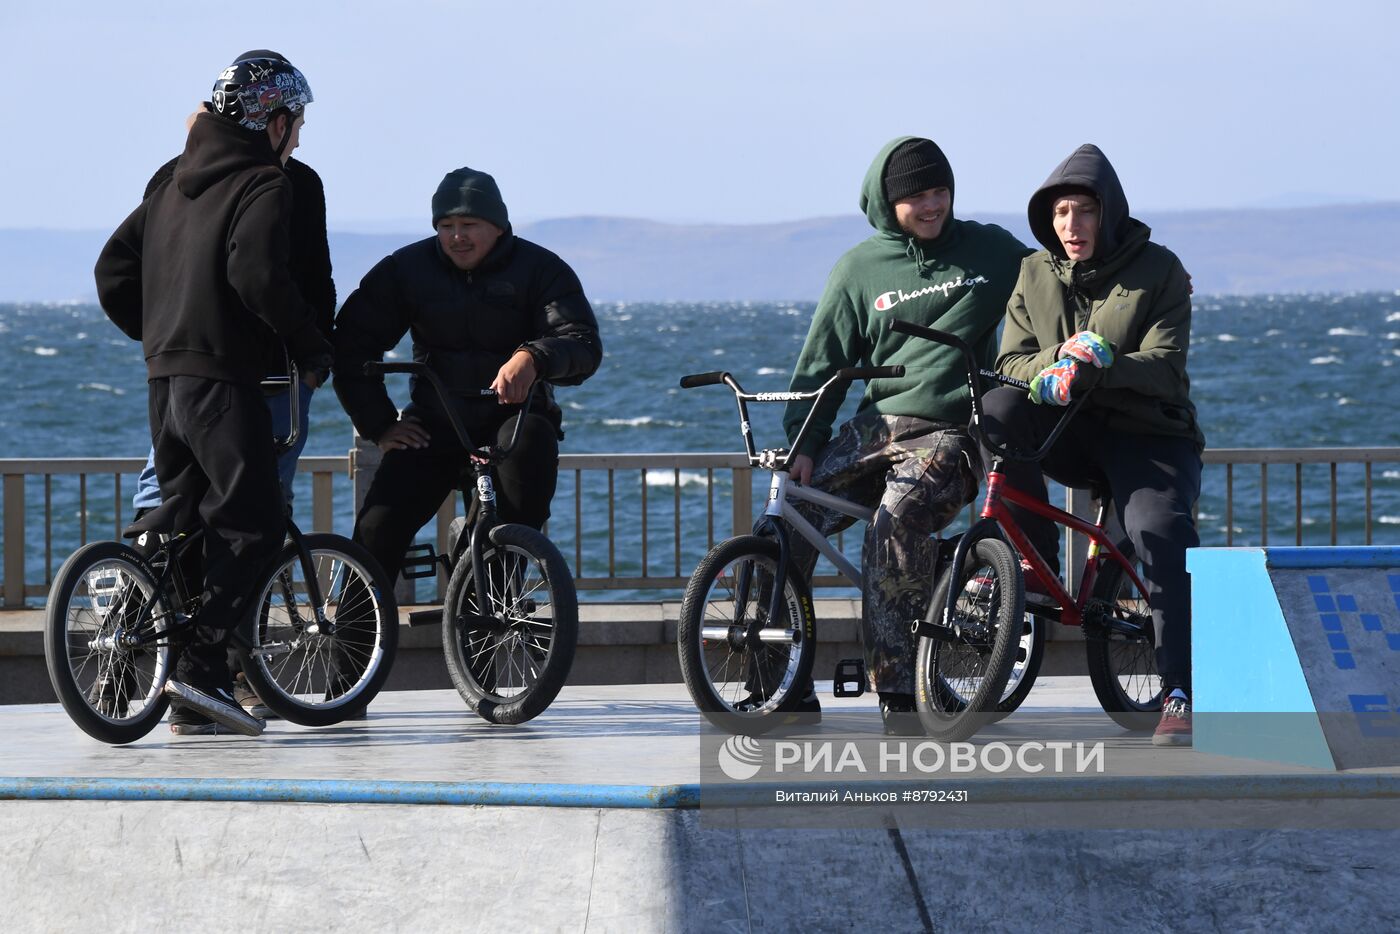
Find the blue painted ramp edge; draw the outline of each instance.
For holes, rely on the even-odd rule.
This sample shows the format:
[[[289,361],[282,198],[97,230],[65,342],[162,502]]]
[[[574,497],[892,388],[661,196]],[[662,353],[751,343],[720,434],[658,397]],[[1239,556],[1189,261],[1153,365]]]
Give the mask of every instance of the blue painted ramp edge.
[[[804,787],[804,783],[756,783],[729,785],[599,785],[301,780],[85,778],[77,777],[0,777],[0,800],[202,801],[206,802],[533,806],[638,809],[683,809],[705,807],[773,807],[778,793],[811,790],[836,795],[815,804],[838,804],[846,792],[935,790],[966,794],[968,803],[984,803],[1131,800],[1350,799],[1400,798],[1400,774],[1320,774],[1120,776],[1049,778],[952,779],[902,783],[874,782],[825,783]]]
[[[1323,568],[1377,568],[1400,567],[1400,547],[1390,546],[1367,546],[1349,547],[1334,546],[1330,547],[1265,547],[1269,568],[1282,569]]]

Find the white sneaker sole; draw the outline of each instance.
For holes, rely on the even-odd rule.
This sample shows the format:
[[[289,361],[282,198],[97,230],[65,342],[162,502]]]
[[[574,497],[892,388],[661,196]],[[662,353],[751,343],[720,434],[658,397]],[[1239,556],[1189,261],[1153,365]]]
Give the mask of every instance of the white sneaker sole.
[[[165,684],[165,693],[237,733],[251,737],[257,737],[264,731],[265,725],[262,721],[248,714],[241,708],[233,704],[228,704],[195,689],[183,683],[171,680]]]

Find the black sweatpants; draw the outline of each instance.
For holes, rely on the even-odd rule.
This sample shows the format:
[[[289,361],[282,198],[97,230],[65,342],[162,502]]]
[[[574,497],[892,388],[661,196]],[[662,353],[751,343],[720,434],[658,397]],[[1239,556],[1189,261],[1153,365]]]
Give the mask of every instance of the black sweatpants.
[[[260,388],[193,376],[175,376],[150,380],[148,405],[157,477],[165,501],[178,494],[185,496],[186,511],[176,519],[176,528],[191,529],[204,526],[204,588],[193,643],[185,654],[195,656],[194,663],[213,672],[225,671],[223,654],[230,632],[251,613],[256,577],[275,556],[285,538],[285,508],[280,489],[270,416]],[[177,666],[177,677],[189,674]]]
[[[431,430],[431,439],[427,448],[390,450],[384,456],[357,517],[353,538],[376,558],[390,580],[395,580],[402,566],[404,554],[417,532],[431,519],[466,470],[467,488],[472,489],[468,456],[447,430]],[[497,467],[497,508],[500,521],[524,524],[539,529],[547,521],[557,481],[558,461],[558,437],[555,426],[548,419],[534,414],[527,416],[518,442],[510,457]],[[517,416],[513,416],[497,430],[497,445],[508,444]]]
[[[1106,487],[1115,507],[1110,512],[1109,533],[1118,544],[1126,537],[1140,563],[1155,628],[1157,667],[1165,686],[1190,692],[1191,628],[1189,578],[1186,571],[1186,549],[1200,544],[1191,511],[1200,491],[1201,460],[1193,440],[1111,430],[1091,415],[1082,412],[1074,417],[1041,464],[1005,461],[1002,467],[1009,483],[1023,492],[1047,499],[1043,474],[1069,487]],[[1001,386],[984,397],[983,429],[994,442],[1032,452],[1045,440],[1064,411],[1061,407],[1031,403],[1025,391]],[[1034,546],[1055,570],[1059,564],[1059,526],[1012,505],[1011,511]],[[991,464],[991,453],[984,448],[982,457]]]

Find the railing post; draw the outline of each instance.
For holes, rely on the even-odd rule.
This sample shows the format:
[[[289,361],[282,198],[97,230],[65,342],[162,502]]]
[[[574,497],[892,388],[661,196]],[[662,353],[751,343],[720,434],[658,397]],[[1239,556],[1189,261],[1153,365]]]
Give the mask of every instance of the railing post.
[[[7,608],[20,608],[24,606],[25,588],[25,556],[26,546],[25,523],[25,476],[21,474],[5,474],[3,482],[4,542],[3,565],[4,569],[3,606]]]
[[[312,530],[319,532],[333,532],[333,474],[329,471],[312,473]]]
[[[743,535],[752,531],[754,522],[751,484],[752,470],[748,467],[732,468],[733,511],[732,516],[733,535]]]

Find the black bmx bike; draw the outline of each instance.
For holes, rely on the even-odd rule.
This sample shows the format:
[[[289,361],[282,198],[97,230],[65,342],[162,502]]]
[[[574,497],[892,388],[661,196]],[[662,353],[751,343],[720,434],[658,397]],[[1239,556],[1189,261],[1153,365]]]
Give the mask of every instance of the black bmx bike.
[[[542,532],[521,524],[500,522],[496,510],[495,469],[514,449],[540,384],[536,383],[518,414],[510,441],[504,446],[474,444],[452,404],[453,394],[426,364],[368,362],[366,373],[408,373],[432,385],[461,447],[470,457],[458,484],[466,501],[466,520],[458,520],[448,554],[435,556],[426,545],[427,553],[405,563],[431,567],[425,576],[434,574],[440,561],[450,573],[441,614],[442,645],[449,674],[460,696],[475,713],[493,724],[517,724],[529,721],[548,708],[566,682],[577,647],[578,609],[573,577],[560,551]],[[477,399],[490,399],[495,393],[485,388],[474,392]]]
[[[108,744],[127,744],[144,737],[160,720],[170,703],[165,692],[181,642],[191,633],[200,609],[202,581],[186,576],[203,542],[205,530],[176,528],[186,504],[178,494],[123,530],[123,538],[155,541],[144,553],[123,542],[105,541],[84,544],[63,563],[51,586],[45,614],[44,640],[46,663],[52,686],[65,712],[86,734]],[[301,532],[288,513],[287,538],[277,557],[257,576],[249,618],[235,628],[230,642],[249,684],[271,711],[290,722],[310,726],[330,726],[363,707],[378,694],[387,678],[397,645],[398,615],[392,591],[376,561],[364,549],[340,535]],[[268,382],[289,385],[292,418],[289,437],[276,441],[279,453],[294,444],[299,434],[298,375],[294,366],[289,377]]]

